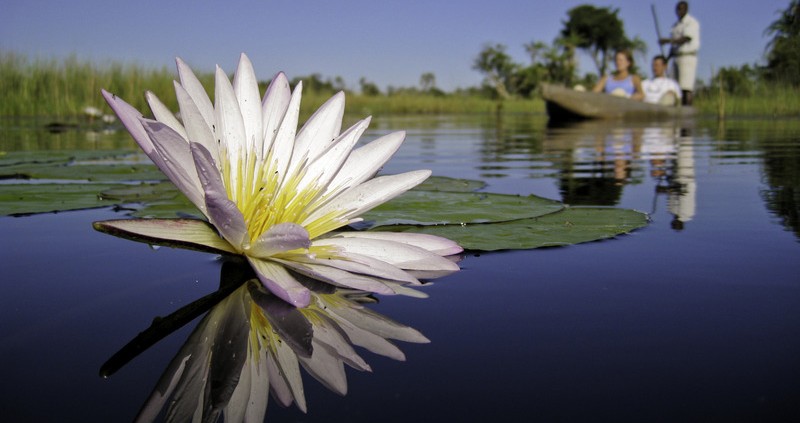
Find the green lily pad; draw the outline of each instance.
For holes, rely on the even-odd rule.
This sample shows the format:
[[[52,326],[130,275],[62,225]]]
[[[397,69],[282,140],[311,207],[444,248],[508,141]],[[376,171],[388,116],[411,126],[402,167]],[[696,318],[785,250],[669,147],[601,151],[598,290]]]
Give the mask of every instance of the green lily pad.
[[[401,224],[422,225],[464,224],[499,222],[535,217],[557,212],[565,206],[559,202],[532,195],[526,196],[486,193],[460,192],[441,192],[412,190],[362,215],[366,227],[372,227]]]
[[[458,243],[467,250],[491,251],[513,249],[529,249],[545,247],[563,246],[611,238],[648,225],[648,214],[628,209],[585,207],[568,207],[559,212],[535,218],[522,219],[500,223],[428,226],[405,226],[383,227],[376,230],[406,231],[436,235],[448,238]]]
[[[0,161],[0,178],[62,180],[103,181],[152,181],[165,180],[166,178],[145,156],[128,152],[107,152],[99,151],[90,153],[79,151],[61,152],[51,153],[40,153],[36,156],[25,154],[14,153]]]
[[[486,183],[482,181],[436,176],[431,176],[421,184],[415,187],[414,190],[431,191],[467,192],[471,192],[476,191],[485,187]]]
[[[115,203],[103,200],[98,194],[101,190],[112,188],[110,184],[28,184],[0,185],[0,215],[20,215],[82,209],[111,206]]]

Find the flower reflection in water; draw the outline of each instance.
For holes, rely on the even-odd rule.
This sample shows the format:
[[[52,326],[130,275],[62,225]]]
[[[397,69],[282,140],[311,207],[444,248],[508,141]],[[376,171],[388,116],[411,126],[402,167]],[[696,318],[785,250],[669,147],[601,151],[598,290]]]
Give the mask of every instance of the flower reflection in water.
[[[163,319],[159,319],[104,365],[101,374],[108,376],[143,350],[190,320],[205,308],[211,307],[169,365],[140,411],[136,421],[146,422],[156,420],[169,400],[165,421],[216,421],[222,413],[226,422],[253,421],[262,422],[265,416],[269,393],[284,406],[294,404],[305,413],[306,405],[300,367],[331,390],[343,395],[348,391],[344,364],[361,371],[369,371],[370,367],[352,346],[360,346],[371,352],[398,360],[405,360],[405,355],[390,340],[425,343],[429,340],[416,330],[393,321],[363,306],[374,299],[364,291],[338,289],[311,279],[301,279],[311,294],[311,305],[302,309],[295,308],[265,289],[248,265],[241,262],[226,262],[222,269],[220,291],[196,302]],[[212,306],[208,303],[219,300]]]

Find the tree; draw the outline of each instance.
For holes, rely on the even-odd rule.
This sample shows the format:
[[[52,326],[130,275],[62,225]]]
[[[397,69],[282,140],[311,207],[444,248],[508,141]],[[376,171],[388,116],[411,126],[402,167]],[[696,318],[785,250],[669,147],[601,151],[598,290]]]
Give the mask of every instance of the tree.
[[[626,37],[622,22],[618,16],[619,9],[613,9],[606,7],[597,7],[590,5],[582,5],[571,9],[567,12],[568,20],[563,22],[564,26],[559,36],[568,43],[588,53],[592,58],[600,75],[605,74],[609,62],[615,50],[628,49],[639,51],[645,50],[645,43],[640,39],[636,38],[631,40]]]
[[[506,52],[506,46],[502,44],[486,45],[480,52],[473,65],[473,69],[477,70],[484,74],[487,81],[495,90],[500,99],[504,99],[510,97],[509,88],[518,65],[513,62],[511,58]]]
[[[784,82],[795,86],[800,85],[800,1],[792,0],[786,10],[781,12],[781,16],[766,29],[765,33],[774,36],[767,46],[767,63],[765,71],[765,77],[770,80]]]
[[[434,73],[430,72],[424,72],[420,77],[420,87],[423,92],[427,92],[435,88],[436,84],[436,78]]]
[[[360,89],[362,94],[366,96],[377,96],[381,94],[380,90],[376,84],[367,80],[365,77],[361,77],[359,80]]]

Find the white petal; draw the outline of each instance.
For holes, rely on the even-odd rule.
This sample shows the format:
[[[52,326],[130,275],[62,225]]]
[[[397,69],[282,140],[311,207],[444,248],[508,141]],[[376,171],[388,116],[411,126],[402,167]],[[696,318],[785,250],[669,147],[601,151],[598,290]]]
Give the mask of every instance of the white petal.
[[[331,348],[337,357],[355,369],[363,371],[371,371],[370,367],[356,352],[344,335],[344,333],[337,325],[321,324],[314,325],[314,352],[321,348]]]
[[[248,151],[254,151],[255,144],[261,142],[263,134],[262,121],[261,100],[259,92],[257,79],[252,64],[246,55],[242,53],[234,76],[233,89],[238,102],[245,128],[245,137]]]
[[[332,236],[332,238],[340,237],[345,238],[374,239],[378,239],[403,243],[419,247],[440,255],[445,256],[457,254],[463,251],[463,248],[453,241],[439,236],[424,234],[405,232],[386,232],[364,231],[360,232],[353,231],[349,232],[341,232]]]
[[[337,321],[345,332],[352,343],[368,350],[373,353],[381,355],[400,361],[405,361],[405,356],[399,348],[385,339],[373,333],[364,330],[353,325],[346,321]]]
[[[302,96],[302,83],[298,83],[293,92],[285,114],[278,129],[275,139],[272,145],[270,159],[275,163],[273,168],[285,181],[287,171],[292,155],[299,116],[300,101]]]
[[[259,279],[269,291],[285,301],[299,308],[306,307],[310,301],[310,295],[309,290],[302,285],[293,277],[288,272],[283,266],[272,262],[251,257],[247,257],[250,263],[257,274]]]
[[[189,145],[182,136],[163,123],[142,118],[141,122],[152,141],[161,163],[156,162],[159,168],[198,209],[205,213],[206,207],[201,184],[196,172]]]
[[[315,342],[315,348],[312,358],[300,358],[300,361],[306,371],[328,389],[342,396],[346,395],[347,391],[347,383],[346,376],[342,362],[332,354],[333,348],[325,348]]]
[[[176,357],[164,373],[159,381],[159,383],[141,408],[134,422],[154,422],[161,412],[164,405],[167,401],[184,372],[186,363],[190,359],[191,354],[185,356],[180,360]],[[165,382],[169,382],[165,388],[160,387]]]
[[[266,258],[277,253],[297,249],[306,248],[310,247],[311,243],[308,232],[302,226],[291,223],[281,223],[271,227],[255,241],[248,252],[248,255],[260,258]]]
[[[345,97],[343,92],[339,92],[332,97],[327,101],[317,110],[312,115],[297,134],[294,153],[292,159],[291,167],[297,165],[299,161],[307,156],[311,161],[328,148],[328,147],[338,136],[341,129],[341,123],[344,111]]]
[[[212,104],[205,89],[191,70],[188,65],[179,58],[175,58],[179,75],[180,83],[190,96],[210,128],[214,123],[214,109]]]
[[[378,335],[384,338],[400,340],[407,342],[420,343],[427,343],[431,341],[415,329],[399,323],[370,309],[355,303],[350,302],[348,306],[331,306],[327,308],[330,314],[339,322],[345,321],[368,332]]]
[[[199,143],[190,143],[191,150],[196,166],[196,171],[203,189],[206,207],[206,214],[210,221],[217,229],[223,237],[239,250],[243,249],[249,239],[247,227],[243,215],[234,202],[229,199],[218,170],[208,150]]]
[[[273,353],[267,354],[267,368],[270,375],[271,382],[270,389],[272,395],[276,401],[283,406],[287,407],[292,404],[293,396],[288,384],[283,376],[282,370],[277,362]]]
[[[251,391],[244,419],[244,423],[263,423],[264,421],[269,395],[269,380],[267,366],[267,350],[264,348],[258,348],[259,357],[254,357],[254,361],[251,365]]]
[[[328,192],[339,188],[337,187],[348,187],[355,186],[374,176],[378,171],[392,156],[399,148],[405,137],[405,132],[395,132],[379,138],[359,148],[353,150],[335,178],[329,185]]]
[[[236,250],[224,239],[205,221],[194,219],[126,219],[124,220],[113,220],[97,222],[93,224],[96,230],[113,234],[142,240],[163,241],[171,241],[179,245],[206,247],[211,250],[236,254]]]
[[[347,130],[332,143],[327,150],[321,153],[308,164],[305,175],[299,184],[298,189],[305,189],[308,185],[313,184],[319,188],[325,188],[336,176],[358,140],[368,126],[370,119],[366,119],[360,121]]]
[[[245,414],[250,397],[252,380],[250,360],[249,356],[247,361],[241,370],[238,381],[230,398],[224,409],[224,415],[225,421],[238,422],[242,422]],[[251,349],[247,348],[248,357],[251,353]]]
[[[411,288],[406,284],[401,284],[390,281],[386,281],[385,284],[391,288],[395,294],[400,295],[416,298],[424,299],[429,297],[427,293]],[[422,280],[426,275],[416,275],[417,271],[412,271],[408,273],[416,274],[414,275]]]
[[[227,158],[229,162],[231,171],[228,182],[230,187],[239,187],[239,170],[246,151],[246,137],[244,125],[240,108],[231,84],[223,70],[217,65],[215,76],[215,103],[216,133],[217,137],[222,139],[222,143],[227,150]],[[232,199],[236,202],[238,193],[236,189],[232,188]]]
[[[273,343],[271,351],[275,353],[268,356],[273,359],[273,363],[279,372],[275,373],[270,372],[274,380],[276,379],[285,381],[285,388],[288,388],[289,392],[300,410],[304,412],[307,411],[301,375],[299,369],[298,357],[296,355],[287,344],[283,342]]]
[[[367,211],[397,196],[419,184],[429,177],[431,172],[427,170],[419,170],[396,175],[379,176],[344,192],[322,207],[312,213],[302,225],[306,226],[315,220],[337,210],[344,219],[354,218]]]
[[[332,245],[343,250],[345,254],[352,253],[370,256],[397,266],[403,269],[416,270],[450,270],[455,271],[459,269],[457,265],[443,257],[422,248],[403,243],[378,239],[338,237],[314,240],[314,245]]]
[[[187,139],[187,134],[183,126],[174,115],[157,97],[154,93],[147,91],[145,94],[146,98],[156,120],[165,124],[178,133],[185,139]]]
[[[260,158],[264,157],[271,146],[276,136],[281,123],[286,113],[292,94],[286,77],[282,72],[275,75],[267,89],[262,104],[263,144],[260,153]]]

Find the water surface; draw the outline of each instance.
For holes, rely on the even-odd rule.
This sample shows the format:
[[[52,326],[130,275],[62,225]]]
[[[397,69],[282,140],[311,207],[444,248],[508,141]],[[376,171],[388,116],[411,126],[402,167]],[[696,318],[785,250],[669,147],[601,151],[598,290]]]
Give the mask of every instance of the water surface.
[[[429,167],[435,175],[484,180],[485,191],[525,195],[532,193],[573,204],[631,208],[650,213],[653,222],[646,228],[616,239],[561,248],[465,254],[462,271],[424,288],[431,298],[383,297],[372,309],[424,332],[431,344],[398,343],[408,359],[402,363],[361,351],[373,373],[348,371],[349,393],[341,398],[307,376],[304,380],[308,414],[270,402],[268,421],[598,421],[787,421],[800,418],[800,213],[800,123],[789,121],[694,121],[681,124],[595,124],[549,127],[544,116],[509,116],[500,121],[482,116],[376,118],[365,140],[396,130],[408,130],[407,142],[382,171],[389,173]],[[98,376],[99,366],[153,320],[218,289],[221,264],[213,255],[165,248],[158,249],[97,233],[90,227],[93,221],[121,217],[110,208],[1,218],[0,358],[5,389],[0,408],[9,421],[131,421],[196,321],[167,337],[106,380]],[[134,148],[127,134],[78,131],[55,134],[5,122],[0,135],[1,151],[30,151]]]

